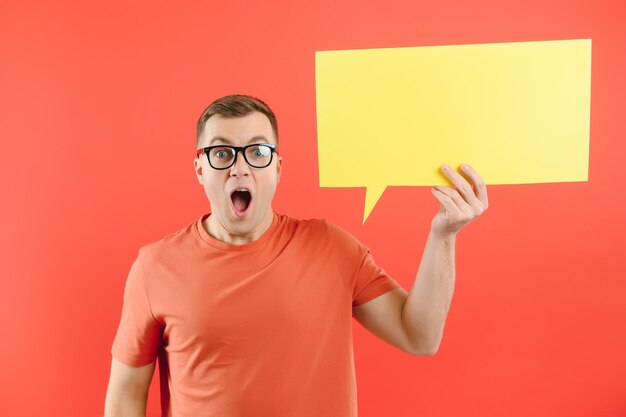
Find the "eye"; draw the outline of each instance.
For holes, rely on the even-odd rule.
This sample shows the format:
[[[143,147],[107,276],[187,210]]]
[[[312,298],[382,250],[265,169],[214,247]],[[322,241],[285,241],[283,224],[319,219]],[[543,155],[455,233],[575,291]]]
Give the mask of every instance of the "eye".
[[[264,158],[268,156],[271,152],[270,148],[265,146],[259,145],[251,149],[251,151],[252,157],[257,158]]]
[[[224,159],[228,158],[232,156],[232,154],[229,149],[225,148],[217,148],[212,150],[212,157],[218,159]]]

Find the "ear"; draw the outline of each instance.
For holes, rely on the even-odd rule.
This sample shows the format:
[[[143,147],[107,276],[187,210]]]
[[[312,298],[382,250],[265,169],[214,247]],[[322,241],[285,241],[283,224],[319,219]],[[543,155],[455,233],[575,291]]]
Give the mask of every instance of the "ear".
[[[199,157],[195,157],[197,158],[194,158],[194,170],[199,183],[203,185],[202,178],[203,168]]]
[[[280,180],[281,171],[282,163],[282,156],[278,155],[277,164],[276,163],[277,175],[277,182],[281,181]]]

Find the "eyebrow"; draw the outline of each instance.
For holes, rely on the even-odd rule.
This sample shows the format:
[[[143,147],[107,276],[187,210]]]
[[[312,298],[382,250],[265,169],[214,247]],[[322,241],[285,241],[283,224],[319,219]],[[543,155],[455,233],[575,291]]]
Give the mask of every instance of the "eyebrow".
[[[270,142],[265,136],[262,135],[258,135],[253,137],[247,142],[249,144],[255,142],[263,141],[267,143],[271,143]],[[209,145],[211,145],[215,142],[221,142],[229,144],[233,143],[229,140],[221,136],[214,136],[209,143]]]

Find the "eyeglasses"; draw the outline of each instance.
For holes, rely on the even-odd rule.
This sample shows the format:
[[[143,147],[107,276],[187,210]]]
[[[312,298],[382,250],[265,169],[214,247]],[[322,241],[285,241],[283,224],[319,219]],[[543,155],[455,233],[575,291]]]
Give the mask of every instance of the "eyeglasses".
[[[272,161],[274,152],[276,152],[276,144],[252,144],[242,147],[222,145],[211,146],[203,148],[197,150],[197,157],[206,152],[210,166],[215,169],[220,170],[228,169],[235,164],[238,152],[242,151],[246,163],[252,167],[257,168],[263,168],[269,166]]]

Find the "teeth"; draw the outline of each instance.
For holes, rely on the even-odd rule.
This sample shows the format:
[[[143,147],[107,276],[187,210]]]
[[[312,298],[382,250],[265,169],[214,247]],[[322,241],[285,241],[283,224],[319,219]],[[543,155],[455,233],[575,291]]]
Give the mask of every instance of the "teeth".
[[[246,188],[239,188],[241,189],[236,189],[236,191],[246,191],[247,193],[248,189]]]

